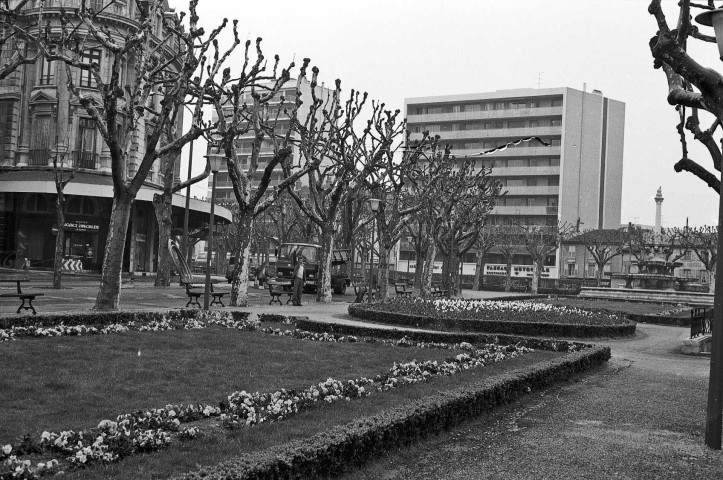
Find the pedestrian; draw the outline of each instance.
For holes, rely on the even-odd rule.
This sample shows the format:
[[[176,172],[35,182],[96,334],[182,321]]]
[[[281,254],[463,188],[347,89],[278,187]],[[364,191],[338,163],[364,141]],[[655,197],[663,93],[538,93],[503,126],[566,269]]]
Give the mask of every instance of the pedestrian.
[[[292,302],[294,306],[302,306],[301,300],[304,281],[304,266],[305,260],[302,255],[298,260],[294,275],[293,282],[293,302]]]

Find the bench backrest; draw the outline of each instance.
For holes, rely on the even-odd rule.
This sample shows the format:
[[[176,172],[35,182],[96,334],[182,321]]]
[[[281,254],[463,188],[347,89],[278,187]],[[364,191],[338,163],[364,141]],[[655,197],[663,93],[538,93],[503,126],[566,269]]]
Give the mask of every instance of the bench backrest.
[[[192,283],[193,279],[192,272],[187,263],[182,253],[178,244],[175,240],[169,239],[168,247],[172,261],[177,272],[179,272],[180,280],[183,283]]]

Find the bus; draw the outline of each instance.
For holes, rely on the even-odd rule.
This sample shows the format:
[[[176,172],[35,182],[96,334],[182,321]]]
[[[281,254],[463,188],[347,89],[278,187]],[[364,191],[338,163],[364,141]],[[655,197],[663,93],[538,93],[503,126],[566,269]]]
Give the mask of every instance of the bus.
[[[293,280],[295,259],[302,255],[305,259],[304,284],[305,289],[315,292],[317,279],[319,278],[319,259],[321,246],[307,243],[283,243],[277,251],[277,278],[287,280]],[[332,251],[332,268],[331,285],[334,293],[344,294],[349,283],[347,271],[345,266],[349,259],[349,250],[340,249]]]

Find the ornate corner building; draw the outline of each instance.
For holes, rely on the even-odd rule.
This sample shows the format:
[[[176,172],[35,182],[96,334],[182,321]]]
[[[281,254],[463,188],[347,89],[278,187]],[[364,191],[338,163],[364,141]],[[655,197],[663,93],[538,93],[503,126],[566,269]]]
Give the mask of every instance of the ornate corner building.
[[[35,63],[23,65],[0,82],[0,263],[2,267],[18,266],[26,259],[31,268],[52,269],[57,228],[55,209],[56,193],[54,159],[66,178],[72,170],[75,176],[65,188],[66,235],[63,256],[80,261],[83,270],[98,271],[102,264],[113,198],[110,152],[86,111],[67,89],[66,66],[40,58]],[[129,226],[123,265],[124,271],[151,272],[156,271],[158,232],[152,200],[155,193],[161,193],[163,179],[157,161],[137,196]],[[97,22],[122,35],[139,25],[140,17],[136,2],[131,0],[116,0],[98,15]],[[43,9],[44,22],[58,22],[61,6],[69,12],[81,6],[81,0],[46,0]],[[190,199],[189,229],[197,229],[207,222],[210,209],[209,202]],[[84,60],[99,63],[102,76],[109,76],[111,66],[102,47],[94,46],[89,35]],[[133,154],[129,155],[126,167],[127,176],[134,175],[144,150],[145,130],[142,124],[138,131]],[[87,72],[77,70],[73,73],[75,83],[85,95],[97,92],[94,78]],[[185,196],[173,195],[173,228],[183,228]],[[29,25],[39,12],[40,1],[29,1],[20,20]],[[0,52],[0,64],[5,64],[14,53],[14,45],[6,45]],[[86,5],[99,12],[111,0],[87,0]],[[127,64],[121,74],[126,83],[133,82],[134,68]],[[218,206],[215,211],[220,221],[231,221],[231,212]],[[180,155],[174,166],[174,182],[180,181]],[[160,37],[163,31],[162,20],[159,15],[155,34]],[[176,125],[178,132],[184,128],[181,116]],[[164,15],[176,15],[172,9],[166,7]]]

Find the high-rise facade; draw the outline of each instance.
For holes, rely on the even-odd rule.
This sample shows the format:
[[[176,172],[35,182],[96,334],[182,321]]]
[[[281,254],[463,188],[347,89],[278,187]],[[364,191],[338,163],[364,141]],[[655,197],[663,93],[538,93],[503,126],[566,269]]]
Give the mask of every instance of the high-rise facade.
[[[291,79],[285,84],[268,104],[270,119],[277,119],[275,126],[275,132],[279,135],[285,135],[291,126],[289,116],[284,112],[289,112],[293,109],[298,95],[302,98],[302,103],[297,113],[297,117],[302,124],[310,113],[310,105],[312,104],[311,83],[305,80],[300,81],[297,91],[297,79]],[[248,170],[255,132],[250,129],[246,134],[240,135],[236,140],[236,153],[238,165],[244,173]],[[227,167],[224,162],[217,175],[215,197],[218,202],[227,203],[236,201]],[[274,149],[272,143],[269,139],[265,139],[262,143],[259,154],[258,167],[252,179],[252,190],[257,187],[267,165],[274,155]],[[334,91],[321,85],[316,87],[316,97],[323,99],[330,98]],[[271,186],[278,184],[283,178],[281,166],[277,166],[271,177]],[[292,146],[292,165],[298,166],[302,160],[299,155],[298,147]],[[297,182],[295,189],[300,190],[304,185],[308,185],[308,179],[304,177]],[[242,95],[242,100],[252,105],[253,100],[250,92]],[[229,117],[233,115],[232,106],[223,107],[224,113]],[[217,121],[218,117],[216,110],[212,111],[212,121]],[[292,130],[291,135],[292,139],[299,137],[298,132]],[[318,121],[322,121],[320,111]],[[209,188],[209,198],[211,193]]]
[[[449,144],[456,158],[474,157],[478,166],[492,167],[492,175],[501,181],[505,195],[499,199],[490,217],[489,225],[521,224],[526,225],[553,225],[560,221],[585,229],[617,228],[620,224],[625,110],[625,103],[604,97],[597,89],[589,92],[568,88],[503,90],[487,93],[405,98],[405,111],[412,138],[419,138],[424,130],[439,135],[444,143]],[[487,258],[486,274],[504,274],[504,262],[494,250]],[[514,275],[531,276],[531,259],[521,254],[514,262]],[[528,137],[538,137],[549,146],[534,140],[513,145],[489,155],[478,155],[482,152]],[[546,261],[543,276],[558,277],[557,256]],[[464,260],[466,274],[474,271],[474,253]],[[410,268],[400,260],[398,269]]]

